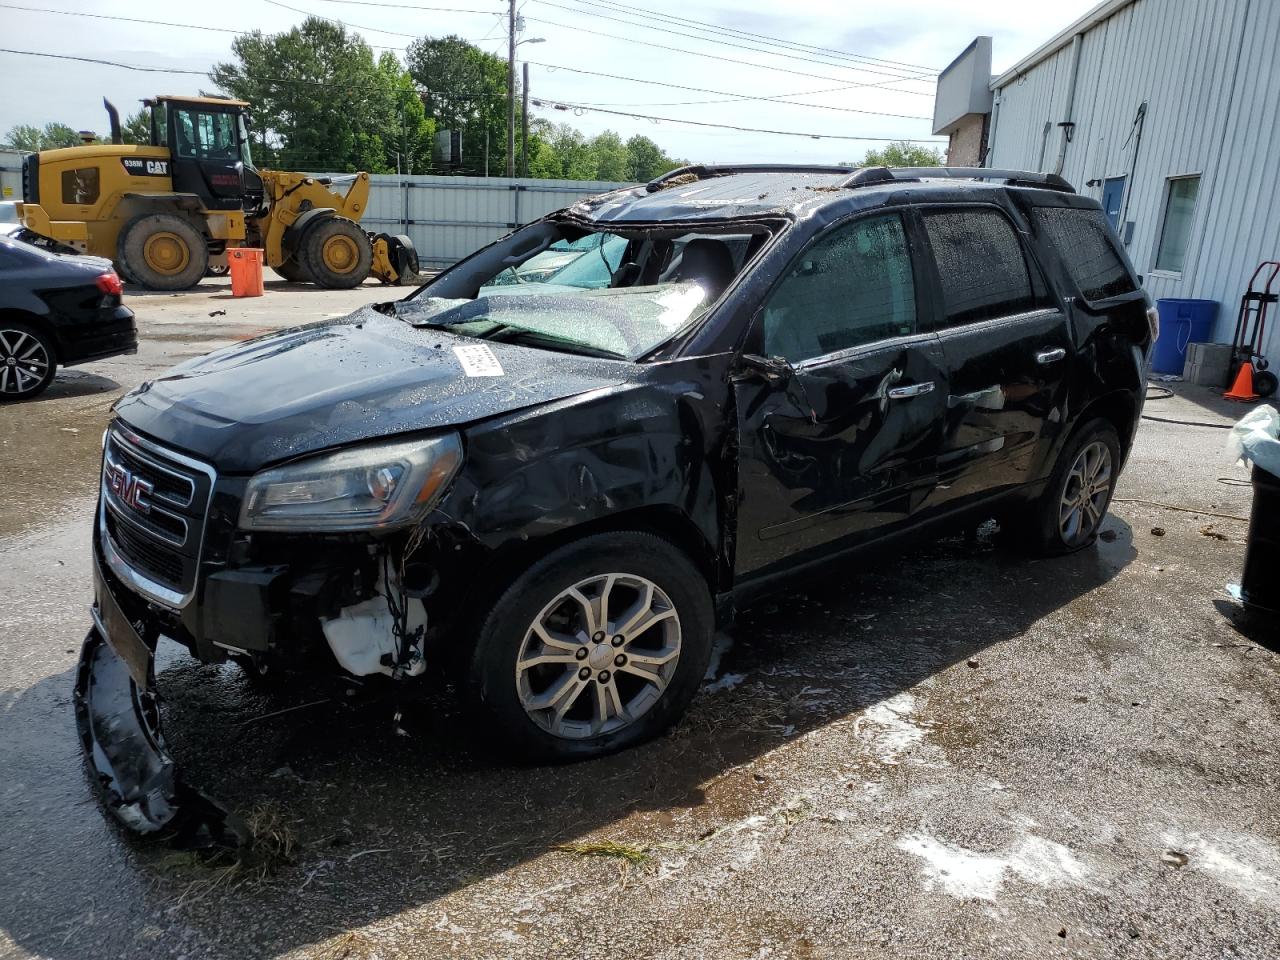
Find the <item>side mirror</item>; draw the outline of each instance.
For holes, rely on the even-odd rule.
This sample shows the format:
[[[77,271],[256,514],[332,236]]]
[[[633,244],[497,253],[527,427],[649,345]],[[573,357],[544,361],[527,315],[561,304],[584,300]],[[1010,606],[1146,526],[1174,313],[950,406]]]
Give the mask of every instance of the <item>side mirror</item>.
[[[734,377],[735,382],[759,378],[771,384],[785,383],[795,372],[791,364],[783,357],[769,357],[753,354],[742,354],[739,358],[739,368]]]

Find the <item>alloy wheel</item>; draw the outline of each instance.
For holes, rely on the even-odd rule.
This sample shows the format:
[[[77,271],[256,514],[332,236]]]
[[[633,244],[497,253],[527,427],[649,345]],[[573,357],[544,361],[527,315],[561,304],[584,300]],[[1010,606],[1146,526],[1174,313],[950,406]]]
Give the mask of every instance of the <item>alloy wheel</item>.
[[[0,328],[0,394],[15,396],[23,395],[37,390],[49,374],[51,358],[42,342],[23,330]]]
[[[1084,543],[1098,530],[1109,499],[1112,481],[1112,456],[1109,447],[1103,441],[1095,440],[1081,449],[1067,476],[1060,500],[1059,530],[1063,543],[1071,548]]]
[[[636,721],[658,703],[675,675],[681,650],[681,623],[673,602],[659,586],[644,577],[622,573],[607,573],[586,578],[561,591],[530,623],[516,657],[515,678],[520,704],[535,723],[552,735],[568,739],[580,739],[612,733]]]

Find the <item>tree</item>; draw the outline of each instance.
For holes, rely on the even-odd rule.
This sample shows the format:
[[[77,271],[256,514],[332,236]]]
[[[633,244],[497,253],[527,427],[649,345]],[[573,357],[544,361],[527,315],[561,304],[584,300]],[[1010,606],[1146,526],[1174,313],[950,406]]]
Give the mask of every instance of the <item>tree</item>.
[[[237,36],[231,46],[237,62],[216,64],[209,76],[221,89],[253,105],[251,147],[259,164],[287,169],[386,172],[396,170],[396,154],[418,156],[423,138],[431,135],[423,126],[425,120],[405,104],[399,69],[391,69],[394,58],[377,61],[365,40],[333,22],[310,16],[301,25],[283,33],[267,36],[258,31]]]
[[[628,179],[629,154],[620,136],[612,131],[604,131],[589,142],[589,149],[595,165],[595,170],[592,179],[607,181],[622,181]]]
[[[412,42],[407,49],[408,71],[420,89],[425,112],[439,130],[457,130],[461,132],[464,166],[469,172],[480,173],[504,169],[506,158],[507,63],[502,59],[453,35],[442,38],[425,37]],[[486,167],[486,138],[488,146]]]
[[[846,165],[865,167],[879,166],[892,167],[938,166],[943,164],[943,155],[938,149],[920,146],[905,140],[891,143],[879,150],[868,150],[863,159],[859,163]]]
[[[435,121],[427,118],[423,101],[410,74],[403,69],[395,56],[386,51],[379,60],[378,71],[385,88],[391,112],[388,129],[390,133],[384,148],[389,166],[402,173],[423,173],[431,170],[433,140],[436,127]]]
[[[647,182],[683,164],[666,155],[654,141],[642,135],[635,135],[626,142],[628,161],[626,174],[622,179],[639,182]]]
[[[137,112],[127,117],[124,121],[121,128],[122,139],[124,143],[145,145],[150,143],[150,117],[146,108],[140,108]]]
[[[29,125],[18,125],[10,129],[7,135],[7,140],[10,146],[19,151],[32,152],[80,145],[83,141],[79,133],[65,124],[49,121],[42,129]]]

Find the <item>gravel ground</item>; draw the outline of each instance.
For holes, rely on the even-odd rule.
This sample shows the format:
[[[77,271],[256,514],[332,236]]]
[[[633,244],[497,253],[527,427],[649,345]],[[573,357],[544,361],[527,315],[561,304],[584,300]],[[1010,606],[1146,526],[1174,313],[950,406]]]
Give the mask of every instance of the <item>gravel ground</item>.
[[[1099,546],[1067,559],[1027,563],[998,549],[983,532],[832,570],[740,616],[690,717],[662,740],[608,759],[566,767],[510,768],[467,735],[447,690],[428,688],[404,703],[406,737],[393,735],[391,700],[373,694],[351,699],[328,687],[261,692],[232,667],[203,667],[173,649],[162,659],[168,736],[191,778],[252,819],[276,853],[247,866],[206,860],[126,839],[101,815],[81,767],[69,700],[76,649],[89,621],[89,537],[100,433],[114,398],[178,360],[260,331],[346,311],[382,296],[374,286],[337,294],[278,283],[259,301],[230,300],[224,283],[208,282],[196,294],[133,296],[144,340],[141,354],[66,372],[41,401],[0,409],[0,532],[0,957],[605,957],[618,958],[909,957],[1270,958],[1280,955],[1280,808],[1277,804],[1277,634],[1238,619],[1223,589],[1239,575],[1246,524],[1210,514],[1248,515],[1250,488],[1216,482],[1246,476],[1222,457],[1223,430],[1145,422]],[[1224,423],[1241,412],[1202,391],[1178,386],[1179,396],[1149,404],[1152,415]]]

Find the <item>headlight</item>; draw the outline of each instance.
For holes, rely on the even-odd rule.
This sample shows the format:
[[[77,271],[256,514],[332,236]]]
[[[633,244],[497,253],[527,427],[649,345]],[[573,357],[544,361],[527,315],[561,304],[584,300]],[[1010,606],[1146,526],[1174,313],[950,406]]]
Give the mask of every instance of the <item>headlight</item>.
[[[291,531],[350,531],[391,529],[416,522],[434,504],[461,464],[462,450],[458,435],[452,434],[425,439],[364,445],[258,472],[249,482],[240,515],[239,527],[248,530]]]

